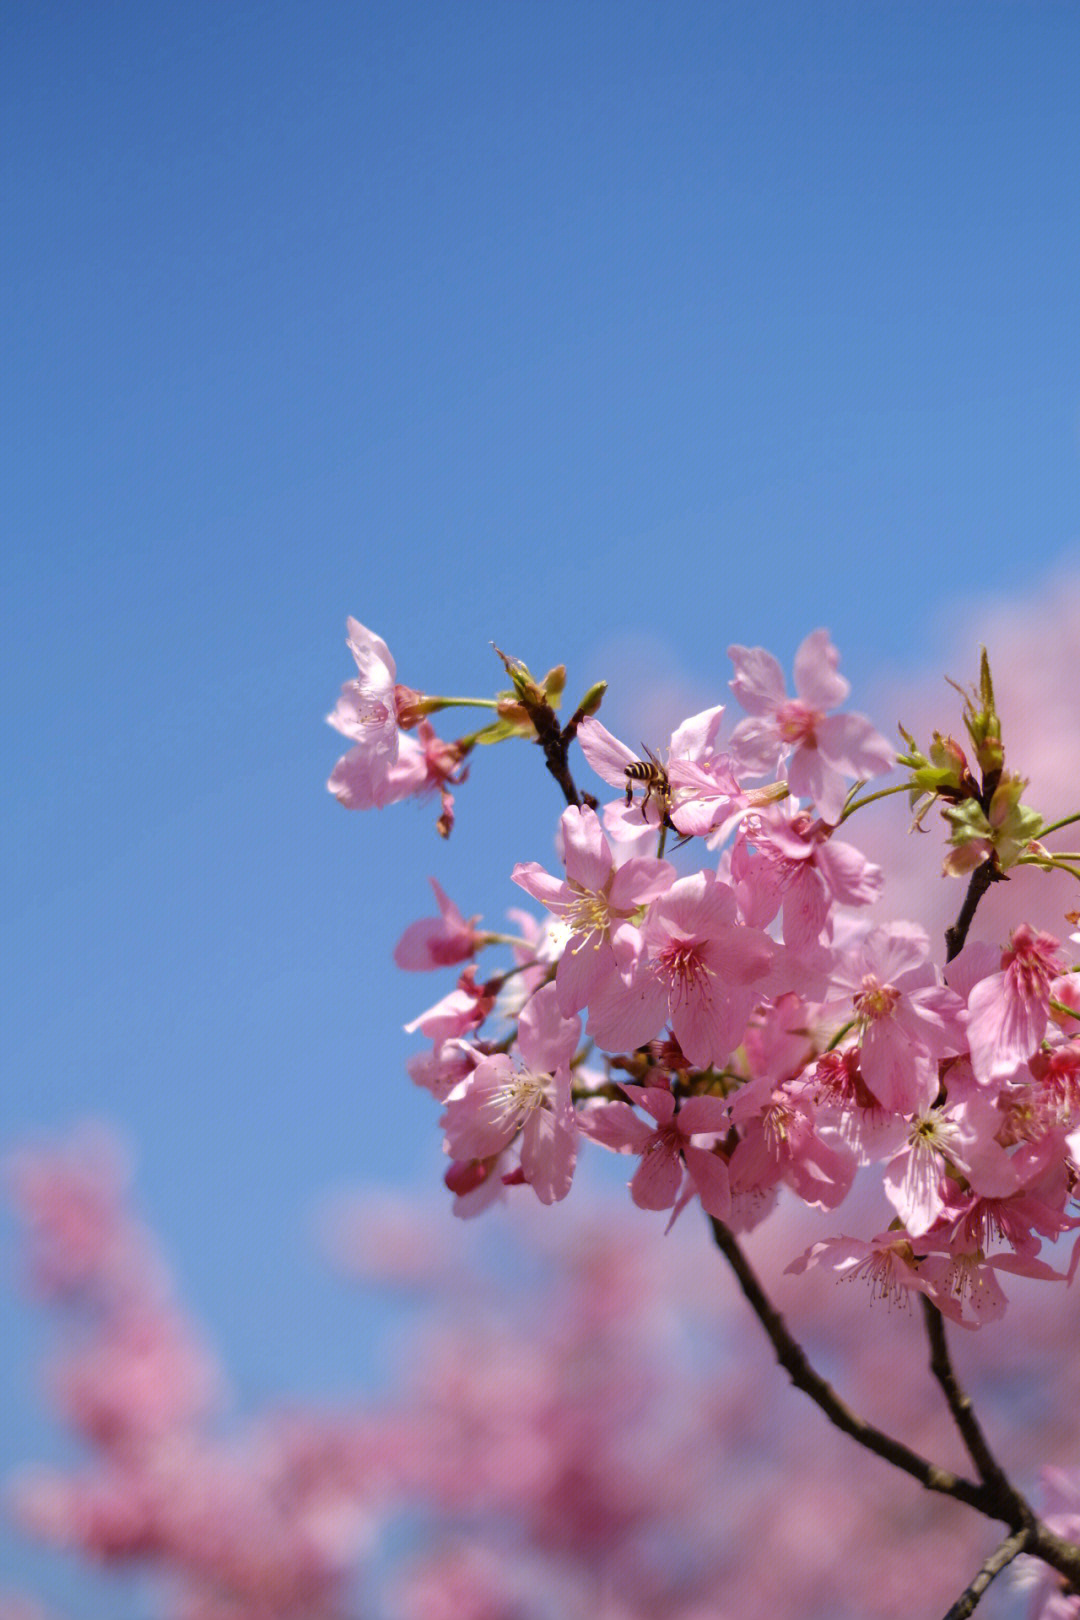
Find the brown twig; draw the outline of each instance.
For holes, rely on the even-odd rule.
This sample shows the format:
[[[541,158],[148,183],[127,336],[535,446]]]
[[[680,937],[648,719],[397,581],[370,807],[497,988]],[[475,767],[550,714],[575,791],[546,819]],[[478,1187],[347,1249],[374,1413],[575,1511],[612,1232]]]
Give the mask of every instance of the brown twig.
[[[1020,1554],[1025,1551],[1031,1538],[1031,1529],[1025,1526],[1005,1539],[983,1564],[974,1578],[944,1616],[944,1620],[966,1620],[972,1613],[991,1582]]]
[[[946,930],[947,961],[952,961],[959,953],[963,946],[980,901],[994,883],[1008,879],[998,868],[995,855],[991,855],[987,860],[973,870],[966,895],[956,922]]]
[[[809,1396],[833,1424],[866,1448],[913,1477],[928,1490],[953,1497],[975,1507],[983,1506],[984,1488],[932,1462],[852,1412],[827,1381],[814,1370],[801,1346],[793,1338],[779,1313],[770,1302],[730,1229],[714,1217],[709,1217],[715,1242],[733,1269],[742,1290],[769,1337],[779,1361],[791,1377],[793,1384]]]
[[[1011,1483],[991,1451],[974,1411],[970,1397],[961,1389],[952,1364],[942,1314],[930,1300],[923,1296],[921,1301],[931,1351],[929,1367],[941,1387],[957,1428],[982,1480],[994,1498],[996,1516],[1008,1522],[1030,1527],[1035,1517],[1029,1505]]]
[[[1004,1491],[997,1482],[975,1482],[941,1467],[852,1412],[823,1377],[814,1370],[801,1346],[794,1340],[781,1316],[769,1300],[730,1229],[714,1217],[709,1218],[715,1242],[731,1266],[743,1292],[773,1345],[779,1362],[789,1374],[794,1385],[810,1397],[830,1421],[866,1449],[917,1480],[927,1490],[961,1501],[992,1519],[1004,1521],[1012,1533],[1027,1532],[1026,1550],[1065,1576],[1070,1591],[1080,1592],[1080,1546],[1057,1535],[1039,1520],[1003,1475]],[[988,1467],[997,1468],[987,1448]]]
[[[544,753],[547,769],[559,785],[568,806],[579,807],[584,803],[595,810],[597,801],[590,795],[579,793],[568,767],[568,750],[585,711],[578,709],[565,728],[561,728],[556,714],[549,701],[546,687],[538,684],[520,661],[510,657],[492,642],[495,651],[513,681],[515,702],[525,711],[536,733],[536,740]]]

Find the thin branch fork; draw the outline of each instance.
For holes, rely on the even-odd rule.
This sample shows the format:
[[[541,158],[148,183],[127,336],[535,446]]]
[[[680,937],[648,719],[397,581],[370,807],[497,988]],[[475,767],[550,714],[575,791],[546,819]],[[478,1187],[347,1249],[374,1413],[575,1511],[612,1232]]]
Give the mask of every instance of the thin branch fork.
[[[1033,1510],[1011,1483],[991,1451],[975,1413],[970,1397],[961,1389],[953,1367],[947,1341],[944,1320],[936,1306],[925,1295],[921,1301],[931,1351],[930,1368],[942,1390],[958,1431],[983,1482],[1000,1510],[994,1515],[1004,1520],[1030,1526],[1036,1521]]]
[[[743,1292],[765,1330],[781,1364],[789,1374],[794,1385],[808,1395],[835,1426],[852,1437],[860,1445],[917,1480],[925,1489],[961,1501],[988,1517],[1005,1522],[1012,1533],[1027,1532],[1026,1550],[1065,1576],[1070,1589],[1080,1593],[1080,1546],[1057,1535],[1039,1520],[993,1459],[967,1401],[965,1440],[981,1444],[983,1462],[992,1478],[975,1482],[938,1465],[855,1414],[810,1363],[802,1347],[793,1338],[782,1317],[769,1300],[731,1230],[715,1217],[708,1217],[715,1242],[731,1266]]]
[[[937,1465],[851,1411],[827,1381],[811,1365],[803,1349],[792,1336],[781,1315],[770,1302],[729,1227],[714,1217],[709,1218],[715,1242],[733,1269],[742,1290],[769,1337],[779,1361],[791,1377],[793,1384],[807,1394],[836,1426],[866,1448],[914,1478],[928,1490],[953,1497],[985,1512],[986,1487]]]

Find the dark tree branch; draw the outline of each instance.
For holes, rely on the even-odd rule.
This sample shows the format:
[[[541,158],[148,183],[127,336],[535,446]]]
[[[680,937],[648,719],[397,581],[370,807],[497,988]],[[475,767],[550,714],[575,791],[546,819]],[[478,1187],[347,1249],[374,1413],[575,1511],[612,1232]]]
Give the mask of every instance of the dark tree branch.
[[[1026,1525],[1005,1539],[986,1561],[958,1599],[948,1610],[943,1620],[965,1620],[972,1614],[983,1594],[994,1579],[1021,1553],[1025,1551],[1031,1538],[1031,1530]]]
[[[773,1345],[779,1362],[789,1374],[794,1385],[810,1397],[834,1426],[851,1436],[860,1445],[918,1481],[925,1489],[963,1502],[990,1518],[1005,1522],[1012,1533],[1026,1532],[1026,1550],[1065,1576],[1069,1591],[1080,1593],[1080,1546],[1058,1535],[1041,1522],[1007,1480],[990,1453],[969,1408],[964,1420],[973,1442],[976,1431],[991,1479],[976,1483],[939,1466],[852,1412],[823,1377],[814,1370],[801,1346],[792,1337],[782,1317],[769,1300],[730,1229],[714,1217],[708,1217],[715,1242],[731,1266],[743,1292]]]
[[[569,739],[564,733],[552,708],[545,702],[526,705],[537,734],[537,740],[543,750],[547,768],[561,789],[568,806],[581,806],[582,798],[574,782],[568,766]]]
[[[538,684],[519,660],[512,659],[493,643],[494,650],[509,674],[514,688],[514,700],[528,716],[536,733],[536,739],[543,751],[547,768],[558,784],[569,807],[579,807],[584,803],[595,809],[597,801],[590,795],[580,795],[569,770],[568,758],[569,747],[584,714],[582,708],[575,712],[565,730],[560,727],[557,716],[549,701],[546,685]]]
[[[951,962],[959,953],[963,946],[980,901],[994,882],[1007,881],[1005,875],[998,869],[995,856],[991,855],[987,860],[973,870],[966,895],[956,922],[946,930],[947,960]]]
[[[924,1296],[921,1301],[931,1351],[930,1362],[931,1371],[941,1387],[957,1428],[983,1482],[992,1494],[995,1506],[994,1516],[1009,1522],[1029,1526],[1034,1523],[1035,1516],[1029,1505],[1010,1482],[991,1451],[974,1411],[970,1397],[961,1389],[951,1362],[944,1322],[940,1310]]]
[[[779,1361],[791,1377],[793,1384],[809,1396],[835,1425],[867,1449],[913,1477],[928,1490],[956,1498],[984,1511],[985,1488],[938,1466],[852,1412],[834,1391],[831,1385],[814,1370],[801,1346],[793,1339],[779,1312],[772,1306],[730,1229],[714,1217],[709,1218],[716,1244],[730,1264],[742,1290],[769,1337]]]

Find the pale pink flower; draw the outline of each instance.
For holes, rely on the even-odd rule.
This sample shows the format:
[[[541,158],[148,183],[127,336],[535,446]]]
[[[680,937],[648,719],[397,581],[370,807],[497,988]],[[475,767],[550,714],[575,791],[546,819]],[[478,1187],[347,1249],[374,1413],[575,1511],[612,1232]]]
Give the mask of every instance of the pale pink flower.
[[[886,1110],[867,1086],[861,1073],[859,1047],[831,1049],[823,1052],[804,1074],[803,1083],[820,1111],[835,1127],[842,1140],[854,1151],[860,1164],[874,1163],[887,1156],[902,1139],[906,1128],[904,1119]]]
[[[347,643],[358,665],[358,678],[345,684],[327,722],[355,744],[339,759],[326,786],[347,809],[381,808],[413,795],[438,790],[443,801],[438,830],[446,837],[453,824],[453,798],[447,785],[465,780],[462,746],[439,739],[427,718],[417,716],[415,701],[418,694],[395,683],[396,665],[383,639],[349,617]],[[401,724],[417,731],[415,736],[403,734]]]
[[[654,855],[657,847],[657,825],[643,818],[639,804],[633,803],[627,807],[623,799],[608,801],[602,808],[601,817],[603,826],[612,848],[613,857],[617,865],[634,856]]]
[[[395,693],[396,664],[383,640],[351,617],[347,621],[347,644],[357,664],[358,677],[344,684],[334,710],[328,717],[328,722],[356,745],[338,762],[327,786],[348,809],[378,808],[406,795],[412,789],[390,781],[389,774],[399,757],[399,738]]]
[[[887,1110],[908,1116],[931,1105],[938,1091],[938,1063],[943,1057],[963,1051],[962,1004],[958,996],[938,983],[925,931],[911,924],[897,923],[874,929],[844,957],[843,967],[836,972],[834,984],[851,992],[861,1033],[861,1071],[868,1087]]]
[[[595,812],[588,808],[568,807],[560,819],[566,880],[558,880],[534,862],[517,864],[510,877],[562,921],[570,935],[557,966],[556,981],[560,1009],[567,1016],[586,1006],[607,978],[619,972],[613,938],[617,930],[673,884],[676,872],[668,863],[649,856],[634,857],[617,867]]]
[[[431,1092],[439,1102],[444,1101],[454,1087],[472,1071],[480,1056],[468,1042],[457,1038],[439,1041],[431,1051],[414,1055],[407,1060],[406,1067],[410,1077],[416,1085]]]
[[[731,871],[742,914],[748,923],[766,928],[782,904],[784,942],[796,949],[806,949],[819,939],[829,920],[831,905],[865,906],[879,898],[883,884],[882,870],[865,859],[853,845],[829,837],[829,826],[802,810],[789,814],[777,807],[746,818],[731,854]]]
[[[607,1050],[629,1050],[656,1036],[667,1020],[686,1058],[699,1069],[722,1063],[740,1040],[751,1011],[769,987],[780,950],[764,931],[741,924],[733,890],[706,871],[678,881],[649,908],[636,958],[627,972],[609,978],[591,1002],[588,1032]]]
[[[1052,982],[1064,969],[1058,940],[1023,924],[1013,930],[1009,948],[1000,956],[1000,971],[976,984],[968,997],[968,1039],[973,1069],[978,1080],[986,1086],[1013,1076],[1036,1051],[1046,1031]]]
[[[857,1164],[853,1151],[836,1132],[820,1125],[811,1090],[796,1081],[780,1082],[767,1070],[739,1089],[730,1100],[731,1121],[740,1127],[741,1137],[730,1158],[731,1189],[739,1194],[762,1195],[782,1179],[806,1204],[823,1209],[835,1209],[851,1189]]]
[[[787,768],[788,785],[795,798],[810,800],[827,823],[838,823],[846,794],[845,777],[868,779],[889,771],[895,762],[895,751],[862,715],[827,715],[828,711],[846,700],[851,686],[837,671],[839,655],[825,629],[813,632],[800,646],[795,656],[795,699],[787,698],[782,667],[766,649],[731,646],[728,651],[737,672],[730,686],[750,718],[739,723],[732,736],[732,748],[763,774],[774,771],[782,755],[793,749]]]
[[[480,937],[474,926],[476,918],[467,921],[456,906],[447,896],[434,878],[429,878],[440,912],[439,918],[424,918],[411,924],[398,941],[393,953],[395,964],[406,970],[421,971],[453,965],[474,955]]]
[[[729,754],[717,752],[717,740],[724,707],[720,705],[684,720],[671,736],[665,761],[656,761],[667,782],[663,788],[647,780],[641,783],[641,798],[631,806],[616,803],[605,806],[605,822],[612,837],[621,843],[636,837],[642,826],[658,826],[668,813],[669,822],[682,837],[707,836],[711,848],[724,840],[748,808],[774,802],[783,785],[743,790],[735,774],[740,762]],[[641,757],[590,716],[578,729],[578,739],[589,762],[602,779],[625,793],[640,784],[630,772],[642,764]]]
[[[752,1010],[770,986],[780,947],[759,928],[742,927],[733,890],[706,871],[679,880],[650,908],[631,968],[608,980],[589,1004],[588,1034],[608,1051],[628,1051],[652,1039],[668,1021],[679,1046],[696,1069],[722,1062],[737,1045]]]
[[[1044,1047],[1034,1054],[1015,1081],[1002,1088],[996,1099],[1001,1118],[1000,1139],[1010,1144],[1022,1140],[1037,1141],[1053,1130],[1068,1130],[1080,1120],[1080,1038],[1052,1048]]]
[[[626,1095],[656,1122],[650,1127],[627,1103],[597,1103],[582,1115],[581,1127],[590,1137],[613,1151],[638,1154],[642,1160],[630,1183],[632,1200],[640,1207],[651,1210],[673,1209],[672,1221],[696,1192],[706,1212],[724,1221],[731,1212],[727,1162],[711,1150],[715,1140],[727,1127],[726,1103],[723,1098],[698,1096],[685,1100],[676,1112],[675,1098],[669,1089],[663,1086],[625,1087]],[[689,1184],[686,1197],[680,1196],[685,1171]]]
[[[463,762],[467,751],[461,742],[450,742],[439,737],[426,717],[415,726],[415,735],[400,735],[398,762],[389,769],[387,780],[396,800],[408,796],[427,796],[438,792],[442,807],[436,826],[441,836],[448,837],[454,825],[454,796],[449,792],[450,785],[461,785],[468,777],[468,768]]]
[[[1040,1251],[1042,1238],[1053,1240],[1080,1223],[1065,1213],[1069,1184],[1064,1135],[1055,1131],[1035,1142],[1022,1142],[1010,1155],[1010,1170],[1016,1181],[1013,1189],[999,1194],[964,1191],[951,1182],[945,1188],[945,1205],[938,1224],[951,1250],[989,1252],[994,1243],[1005,1242],[1021,1257],[1032,1257]]]
[[[642,756],[615,737],[594,717],[587,717],[578,728],[577,739],[588,762],[600,778],[623,793],[634,783],[626,775],[627,768],[641,762]],[[722,705],[685,720],[672,735],[666,757],[660,764],[665,771],[675,759],[710,759],[723,713]],[[650,792],[646,781],[640,808],[642,815],[656,823],[662,819],[663,803],[658,803],[656,791]]]
[[[884,1189],[909,1234],[916,1238],[929,1231],[946,1207],[949,1168],[960,1171],[979,1195],[997,1197],[1010,1195],[1019,1186],[1019,1176],[1008,1154],[994,1139],[1001,1117],[993,1103],[978,1094],[965,1101],[932,1108],[915,1115],[908,1125],[905,1143],[889,1161],[884,1174]]]
[[[554,985],[547,985],[537,992],[520,1015],[516,1046],[523,1062],[516,1064],[506,1052],[482,1058],[470,1075],[449,1095],[441,1122],[446,1135],[446,1151],[457,1164],[495,1160],[517,1138],[522,1176],[545,1205],[565,1198],[570,1188],[577,1152],[577,1122],[571,1099],[570,1065],[580,1037],[580,1018],[561,1016]]]
[[[987,1255],[980,1251],[939,1253],[932,1249],[921,1259],[920,1272],[927,1286],[927,1292],[941,1313],[962,1327],[975,1330],[986,1322],[1001,1319],[1009,1302],[996,1274],[1001,1270],[1047,1281],[1062,1281],[1064,1276],[1033,1256],[1003,1253]],[[921,1238],[920,1249],[927,1247],[927,1239]]]
[[[814,1243],[804,1253],[785,1268],[789,1274],[802,1274],[811,1266],[824,1265],[836,1271],[841,1278],[860,1278],[870,1284],[873,1299],[887,1299],[892,1303],[907,1305],[912,1292],[928,1293],[928,1285],[915,1258],[910,1240],[903,1232],[887,1231],[869,1241],[843,1236]]]
[[[475,965],[470,964],[459,977],[457,986],[432,1007],[404,1026],[406,1032],[413,1033],[418,1030],[436,1043],[449,1041],[466,1035],[481,1025],[494,1005],[495,997],[486,985],[477,984]]]

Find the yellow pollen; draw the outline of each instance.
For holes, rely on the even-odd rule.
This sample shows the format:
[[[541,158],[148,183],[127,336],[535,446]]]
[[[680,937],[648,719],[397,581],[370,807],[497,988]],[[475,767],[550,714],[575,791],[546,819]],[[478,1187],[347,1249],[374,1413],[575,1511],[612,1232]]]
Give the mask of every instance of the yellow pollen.
[[[867,1021],[890,1016],[900,999],[900,992],[890,985],[881,985],[874,975],[866,974],[863,979],[861,992],[855,997],[854,1004],[860,1015]]]
[[[389,718],[390,711],[386,704],[379,700],[368,697],[363,699],[357,704],[356,717],[361,725],[384,725]]]
[[[771,1152],[776,1153],[782,1148],[788,1137],[791,1112],[782,1102],[776,1102],[765,1111],[762,1117],[763,1132]]]
[[[499,1121],[523,1123],[528,1116],[545,1102],[546,1088],[552,1079],[549,1074],[536,1075],[525,1068],[514,1073],[507,1082],[491,1096],[488,1105]]]
[[[610,928],[611,914],[607,896],[596,891],[582,891],[564,914],[574,933],[588,937],[594,935],[605,936]],[[594,941],[599,946],[599,938]]]

